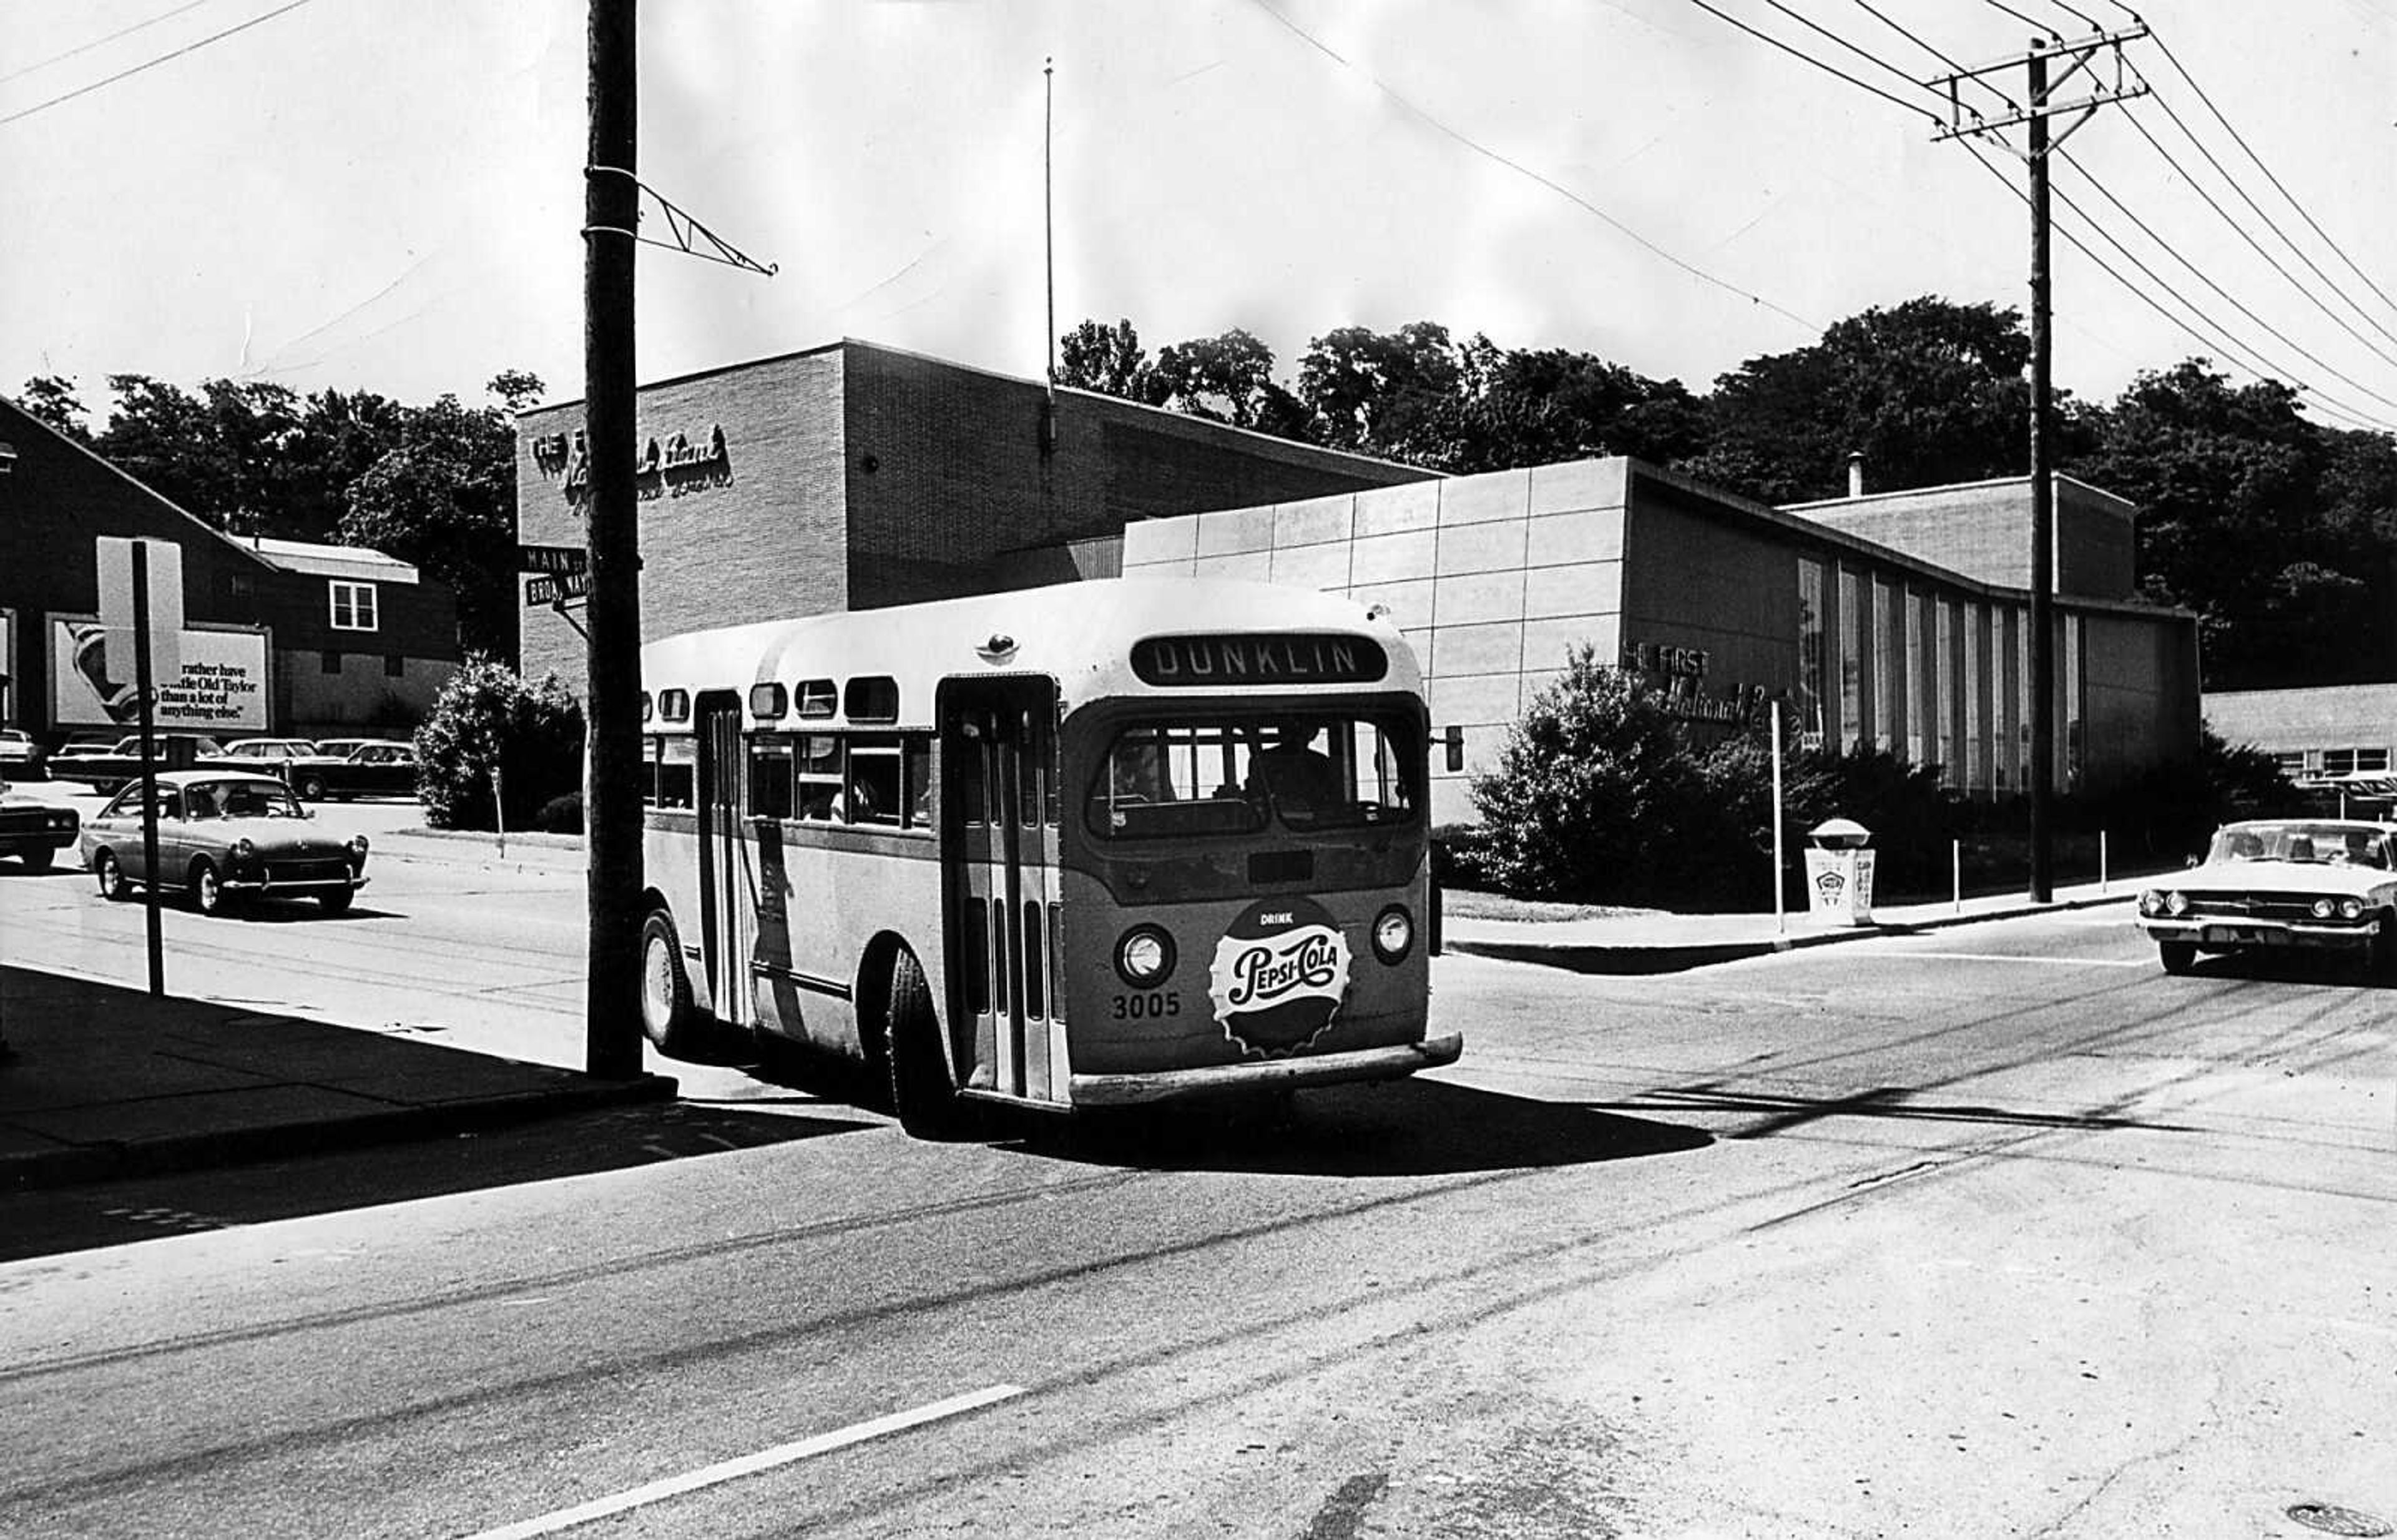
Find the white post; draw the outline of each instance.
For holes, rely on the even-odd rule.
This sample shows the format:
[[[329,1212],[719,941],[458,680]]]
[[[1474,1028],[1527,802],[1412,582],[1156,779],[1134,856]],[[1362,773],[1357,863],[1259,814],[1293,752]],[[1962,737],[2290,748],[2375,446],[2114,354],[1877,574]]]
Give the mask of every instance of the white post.
[[[1773,884],[1776,933],[1786,933],[1785,877],[1781,704],[1777,700],[1771,703],[1771,732],[1773,839]]]
[[[504,808],[502,793],[502,770],[496,762],[489,770],[494,795],[494,815],[498,857],[505,859],[505,833]]]
[[[1954,913],[1961,913],[1962,904],[1961,877],[1961,838],[1951,840],[1951,875],[1952,908]]]

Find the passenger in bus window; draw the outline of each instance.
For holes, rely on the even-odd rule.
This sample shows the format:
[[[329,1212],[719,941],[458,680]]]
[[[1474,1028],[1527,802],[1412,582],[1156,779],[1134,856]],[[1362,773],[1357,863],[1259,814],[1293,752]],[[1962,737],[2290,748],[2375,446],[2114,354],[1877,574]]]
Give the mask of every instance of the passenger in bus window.
[[[1251,796],[1268,796],[1278,807],[1308,811],[1338,805],[1341,799],[1338,771],[1330,757],[1312,747],[1317,730],[1302,720],[1283,719],[1268,726],[1274,742],[1252,756],[1245,789]]]

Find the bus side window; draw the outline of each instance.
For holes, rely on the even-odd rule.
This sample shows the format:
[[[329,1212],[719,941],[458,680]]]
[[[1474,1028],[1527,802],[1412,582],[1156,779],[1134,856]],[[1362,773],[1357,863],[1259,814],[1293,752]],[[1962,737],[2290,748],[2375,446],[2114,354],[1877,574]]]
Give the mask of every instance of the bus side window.
[[[852,739],[850,747],[848,776],[850,822],[857,824],[899,826],[904,812],[900,748],[895,739]]]
[[[819,822],[840,821],[843,785],[841,776],[841,740],[829,734],[810,734],[796,740],[797,810],[799,819]]]
[[[674,809],[690,809],[695,807],[695,739],[685,737],[664,737],[661,742],[661,757],[658,769],[657,806]]]
[[[752,741],[749,750],[749,789],[751,815],[762,818],[786,819],[792,817],[794,806],[794,775],[791,740],[781,737],[761,737]]]
[[[642,798],[645,806],[655,807],[659,802],[658,776],[661,741],[656,735],[646,735],[643,740]]]
[[[911,736],[902,742],[906,805],[906,826],[913,828],[932,827],[934,821],[930,738]]]

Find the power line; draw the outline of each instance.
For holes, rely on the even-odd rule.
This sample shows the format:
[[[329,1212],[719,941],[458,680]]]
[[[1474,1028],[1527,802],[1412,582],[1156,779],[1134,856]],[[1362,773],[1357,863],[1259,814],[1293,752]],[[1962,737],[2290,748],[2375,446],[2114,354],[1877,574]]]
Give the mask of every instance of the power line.
[[[1822,36],[1905,81],[1908,85],[1924,90],[1944,100],[1937,89],[1845,37],[1814,21],[1778,0],[1763,0],[1764,4]]]
[[[2138,133],[2242,239],[2331,320],[2386,360],[2390,356],[2354,328],[2352,325],[2309,287],[2292,274],[2258,242],[2244,222],[2229,213],[2154,136],[2135,113],[2126,114]],[[2300,259],[2327,285],[2330,281],[2256,206],[2219,165],[2203,144],[2190,136],[2190,141],[2226,181]],[[2333,284],[2331,288],[2381,334],[2397,343],[2397,338],[2364,313],[2363,308]],[[2168,105],[2158,100],[2186,137],[2190,133]]]
[[[1985,4],[2036,29],[2043,35],[2051,31],[2048,23],[2003,3],[2000,0],[1984,0]]]
[[[1709,285],[1747,300],[1819,334],[1822,325],[1707,272],[1662,247],[1567,187],[1450,127],[1373,74],[1362,70],[1278,10],[1268,0],[1253,0],[1260,9],[1306,44],[1345,68],[1359,74],[1391,100],[1438,132],[1471,151],[1561,196],[1658,258]]]
[[[209,0],[189,0],[173,9],[10,72],[0,75],[1,84],[35,72],[146,29],[208,3]]]
[[[1705,0],[1687,0],[1692,4],[1743,32],[1849,84],[1910,113],[1920,114],[1938,126],[1936,115],[1838,68],[1718,8]]]
[[[2126,218],[2161,248],[2172,255],[2181,265],[2246,317],[2320,368],[2366,395],[2385,401],[2389,400],[2329,364],[2247,307],[2171,243],[2165,240],[2134,212],[2093,173],[2067,151],[2056,152]],[[2067,197],[2064,201],[2095,227],[2097,221]],[[2389,406],[2397,407],[2397,401],[2388,401]]]
[[[1968,78],[1993,93],[2011,110],[2018,110],[2018,104],[2003,89],[1975,74],[1949,54],[1926,41],[1909,29],[1887,15],[1867,0],[1855,0],[1862,9],[1948,66],[1958,77]]]
[[[2245,154],[2312,230],[2383,301],[2397,310],[2397,301],[2392,301],[2323,228],[2271,171],[2259,155],[2231,124],[2161,37],[2156,38],[2157,46],[2167,60]]]
[[[188,54],[307,5],[312,0],[290,0],[279,7],[93,83],[4,116],[0,116],[0,127],[15,122],[53,107],[87,95],[154,67]]]
[[[2064,238],[2121,288],[2205,348],[2230,355],[2230,361],[2258,379],[2287,384],[2290,371],[2277,368],[2234,340],[2208,317],[2191,308],[2216,334],[2209,336],[2162,304],[2143,288],[2133,283],[2068,228],[2058,227]],[[2321,408],[2363,429],[2397,434],[2397,428],[2378,422],[2300,382],[2289,387],[2312,398]],[[1982,154],[1980,147],[1967,139],[1962,141],[1978,163],[2017,199],[2029,205],[2029,196]]]

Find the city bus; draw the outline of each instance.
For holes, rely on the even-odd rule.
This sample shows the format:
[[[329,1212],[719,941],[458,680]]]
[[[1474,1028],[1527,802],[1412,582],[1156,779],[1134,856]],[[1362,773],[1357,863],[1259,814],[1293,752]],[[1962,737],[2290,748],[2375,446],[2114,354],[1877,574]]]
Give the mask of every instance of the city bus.
[[[1395,629],[1346,598],[1241,581],[1122,579],[690,632],[643,648],[646,904],[641,938],[643,1031],[669,1057],[729,1031],[828,1051],[887,1078],[892,1106],[911,1133],[938,1136],[976,1102],[1057,1111],[1399,1078],[1458,1058],[1462,1036],[1428,1034],[1428,955],[1438,943],[1427,821],[1427,718],[1413,653]]]

